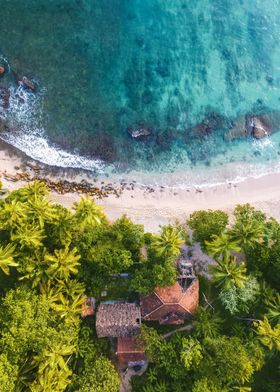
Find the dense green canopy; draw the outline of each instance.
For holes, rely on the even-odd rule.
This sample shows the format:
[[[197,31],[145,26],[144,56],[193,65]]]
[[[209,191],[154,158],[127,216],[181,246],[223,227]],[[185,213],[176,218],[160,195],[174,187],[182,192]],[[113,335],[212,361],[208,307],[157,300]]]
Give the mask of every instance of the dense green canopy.
[[[187,220],[193,236],[184,225],[164,226],[159,234],[144,233],[143,226],[135,224],[125,215],[111,224],[99,206],[87,196],[74,204],[72,211],[52,202],[48,190],[44,184],[36,182],[0,198],[0,392],[83,392],[87,391],[118,392],[120,383],[120,376],[116,369],[107,340],[96,338],[94,317],[81,318],[81,310],[87,296],[94,296],[97,301],[119,299],[137,301],[140,294],[150,294],[155,287],[172,285],[176,280],[176,260],[187,237],[199,242],[204,250],[214,257],[205,276],[199,276],[201,297],[198,313],[181,330],[175,331],[179,326],[143,325],[140,338],[150,361],[149,369],[140,377],[135,377],[132,383],[134,392],[204,392],[257,391],[276,392],[278,376],[275,367],[279,358],[280,340],[279,319],[280,225],[248,205],[236,207],[233,226],[228,226],[228,217],[223,211],[198,211]],[[126,271],[126,277],[117,276]]]

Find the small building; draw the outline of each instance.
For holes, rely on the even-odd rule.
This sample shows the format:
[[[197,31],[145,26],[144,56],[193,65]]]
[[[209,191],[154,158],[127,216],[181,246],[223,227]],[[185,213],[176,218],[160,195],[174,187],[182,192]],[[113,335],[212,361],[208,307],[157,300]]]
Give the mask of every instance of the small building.
[[[195,312],[198,306],[199,300],[199,282],[193,273],[192,264],[185,260],[178,260],[178,267],[179,275],[177,281],[174,285],[167,287],[157,287],[153,293],[145,297],[141,297],[141,301],[140,303],[142,319],[148,321],[159,321],[160,324],[181,324]]]
[[[98,337],[128,337],[136,335],[139,332],[141,324],[141,314],[140,307],[133,303],[101,303],[98,308],[96,316],[96,331]]]
[[[128,337],[119,337],[117,343],[117,352],[116,354],[120,363],[125,364],[129,366],[136,366],[138,365],[143,366],[144,363],[146,363],[147,359],[144,353],[144,349],[141,345],[137,336],[132,336]]]

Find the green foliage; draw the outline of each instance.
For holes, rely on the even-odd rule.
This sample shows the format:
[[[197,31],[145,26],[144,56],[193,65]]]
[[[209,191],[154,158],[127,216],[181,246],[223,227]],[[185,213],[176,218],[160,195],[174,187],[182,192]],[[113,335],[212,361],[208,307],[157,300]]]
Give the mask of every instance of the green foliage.
[[[78,225],[81,229],[83,229],[87,226],[91,226],[100,225],[102,221],[102,220],[106,219],[102,211],[101,207],[97,206],[93,200],[91,199],[89,195],[88,194],[85,198],[81,196],[80,200],[79,202],[75,202],[73,207],[75,211],[75,213],[74,217]]]
[[[237,205],[234,211],[234,215],[236,220],[236,222],[244,223],[245,224],[250,221],[256,221],[260,223],[263,223],[266,218],[265,214],[263,212],[255,210],[255,208],[251,206],[247,203],[248,204],[241,205]]]
[[[203,340],[203,339],[208,338],[215,338],[218,336],[221,329],[222,320],[220,316],[216,314],[211,310],[200,307],[196,313],[195,315],[194,326],[194,333],[196,337]]]
[[[98,299],[102,290],[106,289],[113,297],[134,298],[138,293],[148,294],[158,286],[165,287],[175,283],[177,274],[176,261],[183,239],[180,225],[164,227],[160,235],[145,233],[143,226],[135,224],[125,216],[110,224],[100,208],[88,196],[75,203],[72,211],[52,203],[47,187],[38,181],[8,195],[0,204],[0,392],[51,392],[118,391],[120,382],[118,374],[111,360],[108,339],[96,339],[93,318],[80,319],[81,310],[87,296],[93,293]],[[142,339],[151,362],[148,372],[133,381],[133,391],[178,392],[216,392],[249,391],[251,387],[258,392],[276,392],[277,377],[274,370],[279,353],[279,314],[280,224],[247,205],[237,207],[235,211],[236,221],[232,229],[227,229],[228,216],[220,211],[199,211],[190,217],[189,223],[195,241],[200,241],[217,260],[217,265],[212,267],[213,279],[205,275],[206,287],[201,290],[216,310],[200,308],[187,328],[168,326],[169,330],[180,329],[164,338],[162,326],[155,329],[142,325]],[[248,313],[261,321],[254,326],[241,317],[231,317],[237,313]],[[130,273],[124,285],[118,284],[118,278],[111,276],[123,272]],[[236,262],[232,253],[240,251],[241,246],[246,264]],[[262,382],[267,379],[264,390]]]
[[[117,373],[113,365],[110,360],[103,356],[100,356],[92,365],[92,366],[83,372],[80,377],[78,389],[77,388],[76,392],[86,392],[90,391],[101,392],[119,392],[120,381]]]
[[[38,226],[26,224],[17,228],[11,235],[11,241],[13,241],[19,245],[20,249],[27,248],[31,249],[35,249],[39,248],[43,246],[43,241],[44,237],[43,230]]]
[[[269,350],[275,350],[273,349],[280,351],[280,324],[277,325],[273,328],[266,317],[264,317],[264,320],[257,323],[255,323],[256,329],[257,334],[261,342],[264,346],[268,347]]]
[[[273,297],[269,299],[265,299],[265,303],[267,307],[267,312],[266,316],[269,321],[274,324],[280,324],[280,294],[276,292],[274,294],[273,292]]]
[[[192,390],[192,392],[227,392],[230,390],[227,388],[225,389],[224,387],[222,390],[219,384],[217,385],[210,380],[206,378],[202,378],[194,382],[194,384]]]
[[[260,294],[260,286],[256,278],[250,275],[244,283],[244,286],[239,287],[235,285],[231,287],[222,289],[219,294],[219,298],[224,307],[233,315],[239,313],[248,313],[249,309],[254,305],[256,305],[256,303]]]
[[[46,271],[47,274],[58,280],[69,280],[70,275],[74,275],[78,273],[78,269],[80,256],[77,253],[77,249],[75,248],[71,250],[67,247],[63,249],[55,250],[54,255],[48,254],[45,255],[44,260],[48,267]]]
[[[131,252],[132,257],[135,263],[140,260],[140,250],[144,243],[144,226],[142,225],[135,224],[125,215],[120,218],[114,222],[112,226],[112,230],[117,237],[119,242],[122,243],[125,249]]]
[[[205,241],[207,253],[213,256],[216,261],[220,256],[224,259],[228,258],[231,254],[233,252],[239,252],[241,249],[238,242],[237,241],[233,241],[229,234],[224,232],[219,235],[220,236],[214,235],[212,237],[212,241]]]
[[[237,242],[244,251],[250,248],[254,247],[255,244],[263,241],[264,233],[264,228],[263,224],[258,221],[254,220],[250,220],[246,222],[242,221],[237,221],[230,231],[230,234],[233,240]]]
[[[260,369],[263,364],[263,355],[260,356],[258,361],[251,347],[247,347],[238,337],[232,337],[221,336],[215,339],[207,339],[205,342],[205,347],[206,353],[202,362],[200,370],[202,375],[210,380],[213,380],[216,385],[220,385],[222,388],[239,385],[242,385],[250,380],[254,372]]]
[[[97,339],[92,335],[92,331],[87,327],[81,327],[77,347],[77,359],[75,368],[74,381],[70,390],[74,392],[95,391],[101,391],[114,392],[119,390],[120,381],[117,373],[112,363],[105,356],[108,350],[108,341],[104,339]]]
[[[229,256],[222,260],[217,260],[217,265],[210,265],[210,269],[213,275],[213,281],[217,284],[218,288],[220,286],[226,289],[229,289],[235,287],[243,288],[247,279],[246,272],[246,267],[244,262],[236,263],[236,256]]]
[[[178,256],[180,252],[180,247],[184,242],[179,229],[175,227],[169,226],[164,226],[162,230],[161,235],[154,235],[151,245],[152,249],[161,257],[167,257]]]
[[[0,392],[13,392],[15,389],[15,383],[17,378],[18,368],[17,366],[13,366],[8,360],[6,355],[4,354],[0,354]]]
[[[209,210],[207,211],[197,211],[192,214],[187,222],[188,226],[193,230],[193,241],[202,243],[201,244],[203,248],[205,241],[210,241],[213,235],[219,236],[225,229],[228,224],[228,216],[225,212],[218,210]]]
[[[178,334],[173,335],[168,341],[162,338],[154,329],[143,326],[142,328],[141,335],[145,345],[147,354],[149,355],[151,361],[156,364],[158,368],[164,371],[170,378],[175,380],[184,376],[185,373],[191,369],[197,368],[202,359],[202,347],[198,340],[190,337],[188,338]]]
[[[156,262],[150,261],[142,264],[139,269],[135,271],[131,284],[131,288],[135,291],[140,293],[144,295],[148,295],[157,287],[164,287],[173,285],[176,281],[177,273],[174,262],[173,260],[168,260]]]
[[[19,264],[14,261],[15,253],[15,245],[11,244],[9,244],[5,247],[0,247],[0,268],[3,272],[4,274],[9,275],[10,273],[10,267],[17,267],[18,265]]]

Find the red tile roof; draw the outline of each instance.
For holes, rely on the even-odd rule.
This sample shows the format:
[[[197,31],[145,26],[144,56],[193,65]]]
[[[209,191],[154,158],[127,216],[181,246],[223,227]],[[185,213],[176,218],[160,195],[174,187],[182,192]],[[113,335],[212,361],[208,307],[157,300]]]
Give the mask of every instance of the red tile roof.
[[[146,360],[146,355],[145,357],[143,346],[142,348],[137,337],[120,337],[118,338],[117,347],[117,354],[119,361],[124,362],[136,362]]]
[[[184,292],[178,281],[172,286],[162,288],[158,288],[149,296],[141,298],[141,311],[143,319],[148,320],[158,320],[164,322],[165,319],[175,323],[176,315],[182,320],[193,313],[198,308],[199,294],[199,283],[197,279],[194,279],[187,289]]]

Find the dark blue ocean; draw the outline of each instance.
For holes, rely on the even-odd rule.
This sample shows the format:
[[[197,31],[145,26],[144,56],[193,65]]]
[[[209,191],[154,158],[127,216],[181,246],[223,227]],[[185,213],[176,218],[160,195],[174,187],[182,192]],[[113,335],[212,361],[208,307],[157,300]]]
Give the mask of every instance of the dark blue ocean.
[[[237,119],[250,113],[261,114],[280,111],[280,0],[17,0],[0,0],[0,62],[5,68],[5,74],[0,80],[0,85],[10,90],[9,108],[0,108],[0,118],[10,127],[0,130],[0,137],[22,150],[34,158],[52,165],[86,168],[101,173],[129,173],[140,178],[160,178],[161,182],[174,181],[182,186],[194,183],[207,183],[231,180],[278,170],[280,158],[280,132],[260,141],[249,138],[226,140],[224,136]],[[35,93],[22,88],[16,81],[23,76],[29,78],[37,87]],[[130,131],[146,129],[149,135],[139,139],[131,137]]]

